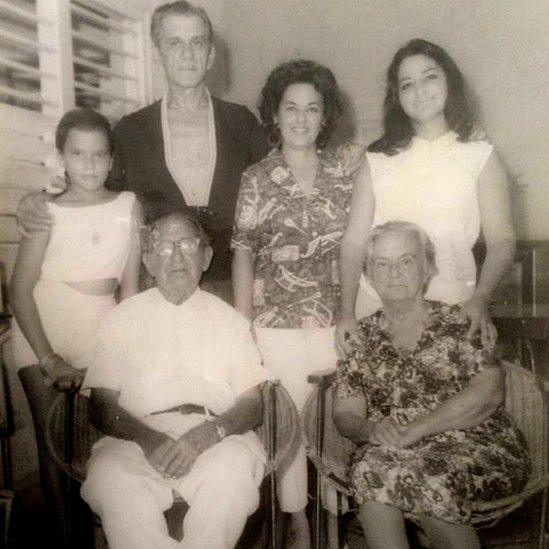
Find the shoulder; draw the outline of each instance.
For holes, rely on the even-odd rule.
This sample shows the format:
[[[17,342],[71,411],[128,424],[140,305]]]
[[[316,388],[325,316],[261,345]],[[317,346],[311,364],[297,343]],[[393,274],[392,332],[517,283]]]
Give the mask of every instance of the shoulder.
[[[257,119],[247,107],[242,105],[222,100],[212,96],[212,100],[214,111],[224,115],[227,120],[236,122],[244,122],[248,124],[257,124]]]
[[[114,128],[115,134],[122,135],[129,131],[141,130],[145,129],[142,124],[149,123],[153,119],[160,116],[160,99],[150,105],[122,117],[117,123]]]
[[[118,328],[123,329],[137,319],[143,319],[145,314],[150,312],[157,302],[156,296],[159,292],[154,288],[134,295],[126,299],[118,304],[105,315],[102,325],[104,329],[114,329]]]
[[[494,151],[493,145],[482,134],[474,134],[470,140],[466,141],[460,141],[456,140],[453,145],[453,152],[458,156],[462,163],[470,166],[470,168],[478,173],[482,170],[488,159]]]
[[[137,199],[135,193],[131,191],[121,191],[118,195],[117,199],[116,200],[122,204],[131,206],[135,203]]]
[[[280,152],[278,149],[272,149],[267,156],[250,166],[245,170],[244,175],[248,177],[268,176],[270,177],[275,170],[279,171],[284,170],[289,174],[288,170]]]
[[[249,323],[245,317],[238,312],[235,308],[228,304],[220,298],[204,290],[200,290],[197,301],[195,305],[207,314],[207,320],[212,322],[212,327],[233,331],[238,331],[242,329],[249,330]]]

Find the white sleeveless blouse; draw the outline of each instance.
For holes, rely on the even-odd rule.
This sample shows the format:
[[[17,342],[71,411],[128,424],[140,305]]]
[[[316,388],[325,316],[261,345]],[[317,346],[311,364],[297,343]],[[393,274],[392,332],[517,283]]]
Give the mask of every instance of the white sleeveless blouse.
[[[425,298],[454,304],[470,299],[476,284],[476,268],[472,250],[480,232],[480,215],[477,186],[479,176],[494,147],[485,140],[458,142],[456,132],[451,131],[432,142],[414,136],[410,147],[393,156],[382,153],[366,153],[370,168],[375,201],[374,226],[393,220],[401,220],[417,223],[425,229],[433,241],[436,251],[436,261],[439,271],[430,284]],[[369,294],[376,295],[371,287]]]

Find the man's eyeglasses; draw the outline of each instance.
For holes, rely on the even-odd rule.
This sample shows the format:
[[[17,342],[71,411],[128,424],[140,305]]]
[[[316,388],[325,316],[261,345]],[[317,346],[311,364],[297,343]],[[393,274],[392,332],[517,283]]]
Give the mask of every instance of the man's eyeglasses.
[[[185,255],[189,255],[195,253],[199,248],[201,239],[198,237],[185,237],[176,241],[160,239],[153,239],[152,246],[155,252],[162,257],[170,257],[175,251],[175,247],[177,246],[181,253]]]

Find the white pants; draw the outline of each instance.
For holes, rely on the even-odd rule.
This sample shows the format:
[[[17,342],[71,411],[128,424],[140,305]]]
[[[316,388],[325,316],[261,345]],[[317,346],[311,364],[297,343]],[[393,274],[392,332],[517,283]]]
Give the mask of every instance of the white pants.
[[[87,367],[94,350],[94,338],[100,324],[107,312],[117,305],[113,294],[105,295],[92,295],[83,293],[61,282],[39,280],[35,286],[33,293],[42,325],[52,348],[74,367],[79,368]],[[14,359],[17,368],[38,363],[37,358],[20,329],[14,317],[12,323],[12,344]]]
[[[107,437],[100,440],[94,447],[88,467],[88,474],[81,490],[82,497],[101,518],[110,549],[229,549],[235,546],[243,530],[247,517],[257,509],[259,502],[259,487],[264,471],[264,462],[250,447],[249,441],[239,434],[228,437],[206,451],[198,458],[189,474],[180,479],[165,479],[148,463],[140,447],[133,442]],[[180,543],[169,536],[166,522],[163,514],[173,503],[174,493],[182,496],[189,505],[183,524],[184,538]]]
[[[266,367],[272,371],[289,393],[300,413],[314,387],[307,383],[307,376],[311,373],[334,368],[337,361],[334,338],[334,328],[307,329],[256,328],[257,343]],[[307,504],[307,465],[304,445],[302,443],[296,453],[278,478],[278,495],[281,509],[285,512],[293,513],[303,510]]]

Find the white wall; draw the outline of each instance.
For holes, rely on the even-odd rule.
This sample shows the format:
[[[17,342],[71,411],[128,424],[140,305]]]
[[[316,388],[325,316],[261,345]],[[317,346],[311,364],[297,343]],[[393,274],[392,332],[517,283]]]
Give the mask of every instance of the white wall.
[[[229,47],[224,67],[228,72],[226,97],[253,107],[268,72],[279,62],[296,57],[308,57],[327,65],[333,70],[349,100],[349,112],[358,132],[370,139],[377,135],[381,106],[384,94],[385,70],[393,54],[402,43],[414,37],[422,37],[444,46],[464,72],[480,101],[484,126],[508,166],[516,186],[517,227],[521,236],[534,239],[549,239],[549,56],[549,4],[546,0],[217,0],[204,3],[213,18],[220,15],[224,18],[219,31]]]

